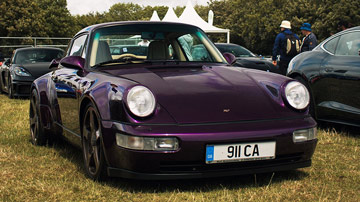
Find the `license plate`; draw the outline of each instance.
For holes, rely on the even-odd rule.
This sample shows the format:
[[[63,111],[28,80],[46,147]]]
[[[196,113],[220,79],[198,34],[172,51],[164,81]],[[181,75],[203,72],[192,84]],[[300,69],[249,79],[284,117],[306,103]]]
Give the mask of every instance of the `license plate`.
[[[266,142],[246,143],[232,144],[210,145],[206,146],[206,164],[217,163],[229,162],[244,161],[252,161],[256,160],[275,159],[275,148],[276,144],[274,140],[271,142]]]

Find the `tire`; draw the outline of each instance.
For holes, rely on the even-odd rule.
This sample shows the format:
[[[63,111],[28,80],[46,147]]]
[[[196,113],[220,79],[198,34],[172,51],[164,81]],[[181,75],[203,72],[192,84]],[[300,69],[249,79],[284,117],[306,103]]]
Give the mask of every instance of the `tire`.
[[[2,83],[3,79],[1,73],[0,76],[0,93],[1,95],[4,91],[3,90],[3,83],[2,85],[3,81]]]
[[[3,88],[0,80],[0,94],[4,94],[3,93],[2,87]]]
[[[302,77],[298,76],[297,76],[293,79],[295,79],[301,83],[306,87],[309,92],[310,96],[309,110],[309,114],[314,118],[316,118],[315,115],[314,99],[310,88],[308,84]]]
[[[38,146],[47,144],[46,143],[48,138],[47,137],[40,116],[40,107],[39,98],[36,90],[35,89],[31,91],[30,100],[29,119],[31,141],[33,145],[38,145]]]
[[[103,147],[102,138],[100,118],[97,111],[95,107],[91,103],[86,106],[85,111],[82,118],[83,122],[82,123],[82,135],[81,139],[82,143],[82,150],[83,154],[85,171],[88,177],[95,181],[101,181],[105,180],[107,176],[106,169],[106,165]]]
[[[12,82],[10,77],[9,76],[8,85],[8,97],[11,99],[15,98],[14,97],[13,87]]]

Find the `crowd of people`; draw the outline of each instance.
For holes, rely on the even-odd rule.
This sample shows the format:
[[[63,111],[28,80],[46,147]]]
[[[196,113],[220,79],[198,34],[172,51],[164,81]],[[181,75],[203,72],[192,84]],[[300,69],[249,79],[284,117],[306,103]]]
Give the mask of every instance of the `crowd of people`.
[[[280,26],[281,32],[276,36],[272,54],[272,60],[274,65],[277,66],[278,64],[281,74],[286,75],[288,65],[291,59],[299,53],[302,52],[309,51],[316,47],[318,43],[316,36],[312,31],[310,23],[303,23],[300,29],[303,36],[304,36],[302,40],[294,33],[291,30],[291,25],[290,21],[283,20]],[[280,55],[280,58],[277,56]],[[278,61],[279,58],[279,63]]]

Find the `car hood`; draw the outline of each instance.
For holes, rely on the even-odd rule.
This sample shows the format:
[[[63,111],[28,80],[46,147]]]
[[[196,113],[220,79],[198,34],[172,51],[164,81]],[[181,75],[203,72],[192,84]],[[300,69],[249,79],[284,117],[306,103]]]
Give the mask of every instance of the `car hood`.
[[[218,66],[204,66],[179,67],[177,66],[162,66],[127,69],[105,70],[108,73],[134,81],[147,87],[152,91],[161,107],[167,111],[174,119],[178,123],[199,123],[220,122],[273,119],[296,115],[294,111],[284,106],[281,98],[280,91],[281,84],[290,78],[265,72],[250,69]],[[273,94],[269,89],[270,85],[271,86]]]
[[[49,68],[50,64],[49,62],[39,62],[37,63],[24,64],[18,65],[14,65],[16,66],[20,66],[24,68],[35,78],[37,78],[51,71]]]

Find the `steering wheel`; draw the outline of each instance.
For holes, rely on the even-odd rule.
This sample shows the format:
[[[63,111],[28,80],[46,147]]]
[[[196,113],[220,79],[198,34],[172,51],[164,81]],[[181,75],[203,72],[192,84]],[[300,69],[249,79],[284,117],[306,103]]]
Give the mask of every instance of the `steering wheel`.
[[[133,59],[131,58],[139,59],[136,55],[129,53],[125,54],[123,54],[118,57],[117,59]]]

